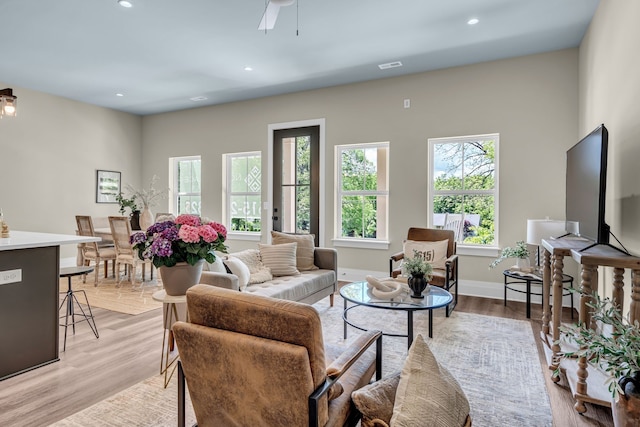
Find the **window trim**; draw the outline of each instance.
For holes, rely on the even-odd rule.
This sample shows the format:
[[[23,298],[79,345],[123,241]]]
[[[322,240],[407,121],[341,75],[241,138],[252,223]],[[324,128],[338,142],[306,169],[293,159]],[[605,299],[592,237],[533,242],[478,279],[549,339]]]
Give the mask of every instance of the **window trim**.
[[[201,191],[196,193],[178,193],[179,184],[178,179],[179,181],[178,164],[182,161],[187,161],[200,160],[201,170],[202,171],[202,159],[200,155],[193,155],[191,156],[187,156],[171,157],[170,160],[171,167],[170,168],[170,177],[173,187],[172,195],[169,208],[172,213],[179,214],[179,205],[178,198],[181,196],[191,196],[198,195],[202,204],[202,172],[200,178]]]
[[[457,242],[458,254],[468,255],[485,256],[492,256],[498,248],[499,236],[499,154],[500,133],[491,133],[489,134],[483,134],[453,137],[433,138],[428,138],[428,154],[429,162],[428,166],[427,209],[427,223],[430,228],[434,227],[433,220],[433,198],[439,193],[434,190],[434,146],[437,144],[471,142],[481,140],[492,140],[494,144],[495,157],[494,158],[494,188],[492,191],[486,190],[462,190],[454,193],[463,194],[477,194],[481,191],[485,194],[493,194],[494,198],[494,243],[490,245]]]
[[[335,195],[334,224],[334,237],[332,240],[334,246],[359,248],[378,249],[388,249],[389,245],[389,214],[390,196],[389,185],[390,175],[389,171],[390,159],[390,141],[378,141],[380,142],[345,144],[337,145],[334,147],[335,183],[334,193]],[[342,192],[342,165],[341,160],[343,151],[347,150],[368,149],[373,148],[386,148],[385,168],[386,172],[386,186],[387,190],[367,190],[345,193]],[[386,234],[384,238],[379,237],[373,238],[359,238],[342,236],[342,222],[341,199],[343,195],[368,196],[386,196],[387,203],[384,209],[384,215]]]
[[[232,230],[231,223],[231,215],[230,211],[231,203],[231,197],[235,195],[260,195],[261,206],[263,198],[262,185],[262,164],[263,158],[261,150],[254,151],[227,153],[222,155],[223,160],[222,171],[222,201],[223,223],[228,231],[228,238],[232,238],[238,240],[244,240],[257,241],[261,240],[262,231],[264,230],[262,210],[262,205],[260,209],[261,232],[249,231]],[[235,193],[231,191],[231,160],[238,158],[246,158],[248,157],[259,157],[261,170],[261,190],[259,193],[253,192],[241,192]]]

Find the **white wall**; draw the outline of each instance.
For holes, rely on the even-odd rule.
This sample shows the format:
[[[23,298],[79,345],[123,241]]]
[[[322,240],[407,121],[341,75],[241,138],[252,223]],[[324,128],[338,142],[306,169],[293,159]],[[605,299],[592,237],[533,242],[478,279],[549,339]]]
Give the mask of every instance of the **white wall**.
[[[389,255],[401,250],[408,226],[427,226],[427,138],[500,132],[500,246],[512,245],[515,241],[526,237],[527,218],[564,218],[564,185],[565,151],[577,141],[578,93],[578,61],[577,48],[555,52],[497,61],[419,74],[222,105],[143,117],[144,180],[158,173],[166,183],[168,176],[167,157],[201,154],[203,169],[203,215],[221,219],[222,153],[261,150],[266,158],[267,148],[267,128],[268,124],[322,118],[326,118],[326,217],[327,221],[325,241],[331,242],[334,227],[333,154],[335,145],[352,143],[390,141],[390,247],[389,251],[339,248],[339,263],[342,268],[372,271],[387,271]],[[501,269],[488,271],[489,257],[464,257],[461,262],[461,276],[468,280],[502,282]],[[233,251],[244,247],[243,243],[230,241]],[[404,98],[411,98],[411,109],[403,109]]]
[[[580,48],[579,73],[580,77],[579,94],[579,129],[581,135],[585,135],[599,124],[604,123],[609,132],[606,220],[612,231],[630,252],[640,255],[640,174],[637,169],[640,162],[640,89],[638,43],[640,39],[640,28],[637,23],[640,16],[640,1],[602,0]],[[627,276],[625,289],[627,296],[631,293]],[[610,280],[606,280],[606,293],[610,292]],[[617,243],[612,238],[611,243]]]
[[[18,99],[18,117],[0,119],[0,207],[10,228],[16,230],[75,234],[75,214],[86,214],[94,216],[118,215],[118,204],[96,204],[96,169],[121,171],[123,181],[136,185],[140,184],[142,159],[141,140],[142,121],[140,117],[90,105],[0,82],[0,88],[12,87]],[[75,256],[75,247],[64,246],[61,252],[63,258]]]

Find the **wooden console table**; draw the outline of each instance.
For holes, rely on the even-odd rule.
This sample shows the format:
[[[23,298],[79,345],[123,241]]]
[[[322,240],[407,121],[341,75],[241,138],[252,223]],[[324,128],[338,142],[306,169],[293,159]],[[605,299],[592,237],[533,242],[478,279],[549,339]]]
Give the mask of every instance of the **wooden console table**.
[[[543,268],[543,299],[542,338],[545,344],[545,352],[549,366],[552,371],[558,368],[558,354],[561,350],[559,344],[562,307],[562,281],[565,256],[570,256],[581,265],[581,273],[579,315],[579,322],[592,326],[588,304],[592,299],[593,292],[598,290],[598,266],[613,267],[613,302],[624,308],[624,285],[623,278],[625,269],[631,269],[631,298],[630,321],[640,320],[640,258],[628,255],[607,245],[596,245],[584,250],[594,242],[566,236],[566,238],[543,240],[544,254]],[[574,408],[581,413],[586,411],[585,402],[611,407],[611,396],[604,384],[606,376],[599,371],[588,366],[587,359],[583,357],[576,360],[563,359],[561,367],[564,371],[576,402]],[[553,288],[553,303],[551,309],[548,298],[544,298],[550,288]],[[553,378],[557,382],[559,378]]]

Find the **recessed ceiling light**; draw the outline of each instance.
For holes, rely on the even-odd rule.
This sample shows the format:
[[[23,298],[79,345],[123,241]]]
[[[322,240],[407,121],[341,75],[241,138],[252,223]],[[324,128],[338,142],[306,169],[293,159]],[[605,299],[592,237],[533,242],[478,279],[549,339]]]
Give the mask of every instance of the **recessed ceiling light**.
[[[400,67],[403,65],[400,61],[396,61],[392,62],[383,64],[379,64],[378,67],[382,70],[393,68]]]
[[[190,98],[191,101],[197,102],[207,100],[208,98],[204,96],[198,96]]]
[[[244,71],[253,71],[253,68],[249,66],[245,66],[247,67],[244,67]]]
[[[127,8],[131,8],[133,5],[130,1],[126,0],[118,0],[118,4],[123,7]]]
[[[118,97],[122,97],[125,95],[121,93],[116,93],[116,96]]]
[[[479,19],[475,18],[472,18],[467,21],[468,26],[469,25],[474,25],[478,23],[479,23]]]

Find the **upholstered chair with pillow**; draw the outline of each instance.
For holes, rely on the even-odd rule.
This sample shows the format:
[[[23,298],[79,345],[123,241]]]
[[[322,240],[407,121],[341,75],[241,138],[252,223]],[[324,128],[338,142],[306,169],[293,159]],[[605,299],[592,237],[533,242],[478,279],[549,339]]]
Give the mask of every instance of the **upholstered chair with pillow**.
[[[283,300],[200,284],[188,289],[186,296],[190,323],[175,322],[173,330],[180,356],[178,380],[179,384],[179,425],[184,425],[185,380],[199,427],[216,426],[332,426],[355,425],[361,415],[352,405],[351,393],[369,383],[373,375],[381,370],[381,333],[377,331],[364,332],[348,348],[324,345],[320,316],[315,308],[307,304]]]
[[[418,228],[413,227],[408,230],[407,238],[403,244],[403,251],[391,256],[390,260],[389,275],[394,278],[401,274],[401,264],[395,264],[407,257],[412,257],[414,249],[423,254],[426,260],[432,264],[433,270],[431,284],[445,289],[454,295],[453,301],[446,309],[447,318],[455,307],[458,301],[458,256],[456,252],[456,243],[453,231],[449,230]]]
[[[357,390],[352,393],[353,402],[362,415],[361,426],[366,427],[432,427],[442,426],[453,427],[471,427],[470,406],[463,390],[451,373],[438,362],[421,335],[418,335],[411,347],[401,372],[391,375]]]

